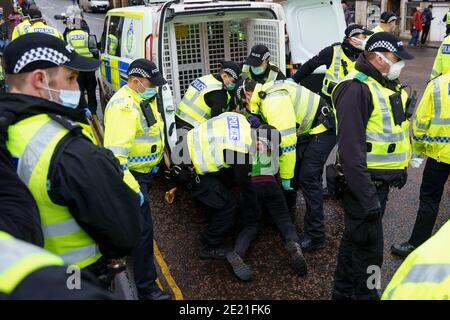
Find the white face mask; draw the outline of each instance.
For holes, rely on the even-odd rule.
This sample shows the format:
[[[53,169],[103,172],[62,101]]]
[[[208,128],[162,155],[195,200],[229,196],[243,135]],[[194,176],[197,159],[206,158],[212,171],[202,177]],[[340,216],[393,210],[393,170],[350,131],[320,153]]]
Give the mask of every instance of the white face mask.
[[[359,44],[353,44],[354,47],[360,50],[364,51],[365,49],[365,44],[366,46],[367,39],[361,39],[354,37],[349,38],[356,42]]]
[[[65,107],[73,109],[77,108],[79,104],[80,100],[81,94],[80,90],[68,90],[62,89],[58,90],[50,88],[49,85],[47,78],[47,76],[44,72],[45,81],[47,86],[46,88],[49,94],[50,98],[51,101],[55,102],[64,106]],[[56,101],[53,97],[51,92],[55,92],[59,93],[59,97],[60,101]]]
[[[376,52],[376,54],[382,58],[390,67],[389,72],[385,74],[382,75],[385,76],[390,80],[393,80],[398,78],[400,76],[401,72],[401,71],[405,65],[405,63],[403,60],[397,61],[399,62],[394,63],[384,56],[383,54]]]

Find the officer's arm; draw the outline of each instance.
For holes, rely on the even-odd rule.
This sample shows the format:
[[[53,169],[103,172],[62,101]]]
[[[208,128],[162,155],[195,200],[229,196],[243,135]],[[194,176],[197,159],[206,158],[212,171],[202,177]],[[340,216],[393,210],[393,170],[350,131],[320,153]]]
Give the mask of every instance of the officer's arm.
[[[293,77],[292,77],[294,81],[298,83],[306,78],[314,72],[318,68],[323,65],[330,66],[333,55],[333,47],[329,46],[320,51],[319,54],[313,57],[302,65],[299,70],[295,73]]]
[[[215,116],[219,115],[228,109],[228,105],[227,101],[228,97],[225,91],[223,90],[218,90],[207,93],[204,97],[205,101],[205,102],[211,109],[211,117],[215,117]]]
[[[127,101],[117,102],[121,105],[112,105],[116,102],[112,101],[108,106],[105,113],[105,118],[104,122],[105,126],[104,143],[105,148],[107,148],[111,150],[119,161],[124,173],[124,180],[136,193],[140,192],[139,184],[130,172],[128,166],[128,153],[136,136],[136,123],[140,117],[139,113],[127,104]]]
[[[443,45],[441,45],[439,49],[435,59],[430,77],[430,81],[431,80],[442,74],[442,59]]]
[[[433,113],[432,107],[433,105],[433,82],[430,82],[427,86],[418,107],[416,111],[415,119],[413,122],[413,146],[415,154],[422,155],[425,151],[425,147],[424,142],[422,139],[427,132],[430,125],[431,117]]]
[[[277,72],[277,76],[276,80],[286,80],[286,76],[285,75],[279,68],[274,66],[274,68]]]
[[[357,198],[361,206],[365,209],[371,209],[379,206],[376,188],[372,182],[370,173],[367,164],[366,127],[371,114],[373,110],[372,100],[369,89],[366,85],[355,80],[345,82],[339,85],[335,90],[332,97],[337,113],[339,157],[348,186],[351,191]]]
[[[279,130],[281,135],[281,143],[280,145],[283,151],[280,157],[280,175],[281,179],[292,179],[294,176],[294,172],[296,160],[296,145],[297,141],[296,128],[296,117],[289,94],[286,94],[282,96],[273,96],[275,97],[268,96],[263,102],[261,112],[269,125],[273,126]]]
[[[134,247],[139,238],[140,231],[139,216],[140,211],[138,196],[123,181],[121,171],[117,160],[109,150],[94,145],[84,137],[74,136],[67,136],[60,144],[52,159],[52,170],[49,174],[50,184],[50,190],[49,195],[54,202],[68,207],[70,212],[81,228],[87,232],[98,245],[101,253],[108,258],[119,258],[129,254]]]

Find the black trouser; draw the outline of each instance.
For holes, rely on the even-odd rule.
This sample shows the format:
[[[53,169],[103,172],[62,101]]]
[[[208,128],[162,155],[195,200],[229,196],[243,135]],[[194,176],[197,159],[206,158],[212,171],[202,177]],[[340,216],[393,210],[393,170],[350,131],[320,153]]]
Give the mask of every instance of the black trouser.
[[[90,72],[79,72],[78,76],[77,81],[79,85],[82,97],[81,99],[84,106],[87,105],[84,97],[85,91],[87,92],[88,100],[87,104],[90,110],[92,114],[96,114],[97,108],[97,102],[96,91],[97,83],[95,75],[95,71]]]
[[[432,232],[439,210],[439,206],[444,189],[445,184],[450,174],[450,165],[442,162],[438,162],[432,158],[428,158],[424,169],[422,181],[420,189],[420,202],[416,220],[412,234],[409,243],[415,247],[419,246],[431,237]]]
[[[236,206],[236,202],[226,182],[227,177],[224,172],[219,172],[219,173],[200,175],[200,183],[194,185],[194,187],[191,191],[191,195],[209,208],[208,224],[205,230],[201,234],[201,243],[206,246],[212,247],[216,247],[220,246],[226,233],[231,229],[233,225],[234,211]]]
[[[447,24],[446,29],[446,35],[447,37],[450,33],[450,24]]]
[[[144,174],[136,172],[131,172],[140,185],[140,189],[144,196],[144,202],[141,208],[141,219],[142,236],[132,253],[132,256],[134,264],[134,273],[136,285],[139,293],[144,295],[158,289],[156,282],[157,276],[156,268],[154,263],[153,240],[153,223],[150,208],[150,198],[149,191],[152,180],[152,173]]]
[[[294,241],[298,242],[299,240],[298,235],[290,215],[281,189],[276,181],[270,182],[259,181],[252,184],[257,196],[259,208],[252,208],[255,210],[245,210],[242,214],[242,228],[236,240],[234,249],[243,259],[251,243],[256,237],[258,229],[258,223],[260,219],[262,211],[265,210],[269,213],[283,237],[285,242]]]
[[[303,141],[299,140],[297,144],[297,158],[296,163],[295,176],[290,185],[296,190],[300,188],[303,194],[306,204],[306,211],[304,221],[304,227],[305,237],[315,240],[322,240],[325,236],[325,232],[323,206],[323,190],[322,179],[323,169],[328,157],[336,142],[336,137],[334,131],[330,130],[320,134],[310,136],[308,140]],[[294,208],[297,195],[295,190],[290,192],[285,192],[289,209]]]
[[[378,196],[382,211],[382,215],[376,221],[365,221],[363,214],[363,210],[355,197],[348,189],[344,190],[343,195],[342,202],[344,210],[344,224],[345,228],[340,244],[335,275],[334,291],[340,294],[350,297],[354,294],[357,299],[365,300],[370,299],[380,299],[376,288],[372,289],[368,287],[368,278],[374,273],[369,271],[369,266],[377,266],[381,268],[383,261],[383,234],[382,219],[388,198],[389,188],[388,184],[384,183],[377,187]]]
[[[421,38],[421,43],[424,44],[425,44],[430,30],[430,25],[424,25],[423,28]]]

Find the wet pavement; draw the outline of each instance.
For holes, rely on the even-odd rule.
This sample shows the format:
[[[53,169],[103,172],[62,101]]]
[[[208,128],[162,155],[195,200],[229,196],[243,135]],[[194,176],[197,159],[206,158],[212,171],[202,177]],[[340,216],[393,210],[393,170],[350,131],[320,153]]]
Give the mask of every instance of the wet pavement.
[[[264,218],[261,223],[258,237],[253,244],[246,259],[254,274],[253,281],[249,283],[244,283],[235,278],[225,261],[202,260],[197,257],[199,233],[206,224],[206,210],[192,201],[188,194],[182,191],[177,192],[175,203],[168,206],[164,201],[164,193],[175,185],[158,175],[151,191],[152,197],[152,210],[155,227],[155,236],[160,250],[168,266],[173,277],[185,299],[330,299],[337,252],[343,229],[343,213],[338,202],[326,199],[324,208],[326,221],[327,247],[319,251],[305,254],[308,264],[308,275],[304,278],[297,277],[290,265],[288,257],[285,252],[281,237],[268,217]],[[413,227],[419,202],[418,198],[423,166],[419,169],[408,169],[409,179],[407,184],[402,190],[392,189],[384,219],[385,245],[384,264],[382,270],[382,287],[385,288],[396,269],[403,261],[390,254],[390,246],[396,242],[407,240]],[[420,97],[424,90],[437,49],[429,48],[410,48],[416,59],[408,63],[402,75],[402,81],[418,91]],[[436,227],[440,227],[449,217],[447,210],[450,206],[450,198],[446,187],[441,204],[441,208]],[[303,217],[305,210],[304,202],[299,192],[298,209],[293,217],[299,232],[303,232]],[[228,245],[232,245],[233,234],[229,236]]]

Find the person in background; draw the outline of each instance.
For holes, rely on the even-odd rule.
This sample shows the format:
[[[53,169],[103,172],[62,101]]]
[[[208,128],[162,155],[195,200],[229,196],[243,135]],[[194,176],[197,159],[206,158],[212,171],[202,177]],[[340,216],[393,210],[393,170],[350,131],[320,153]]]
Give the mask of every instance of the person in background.
[[[374,29],[370,30],[375,33],[380,32],[391,32],[391,33],[395,30],[396,26],[396,23],[398,19],[397,15],[393,12],[383,12],[380,17],[380,23]]]
[[[354,15],[347,1],[343,0],[341,1],[341,5],[342,5],[344,11],[344,15],[347,27],[348,26],[354,22]]]
[[[0,53],[3,53],[4,49],[9,42],[8,37],[8,33],[9,31],[8,26],[4,18],[3,13],[3,9],[4,8],[0,7]]]
[[[444,16],[442,20],[445,24],[446,22],[446,35],[448,36],[450,33],[450,9],[449,7],[449,12],[447,12]]]
[[[13,8],[13,12],[8,16],[8,20],[11,26],[11,29],[14,29],[21,21],[22,13],[22,9],[18,6],[14,6]]]
[[[409,41],[409,46],[417,46],[419,41],[419,37],[422,30],[421,13],[421,8],[417,7],[411,19],[411,32],[412,36],[410,42]]]
[[[431,22],[434,18],[432,14],[432,10],[433,6],[431,3],[427,8],[425,8],[422,14],[422,27],[423,29],[421,39],[421,44],[423,45],[426,43],[428,35],[430,30],[431,24]]]

